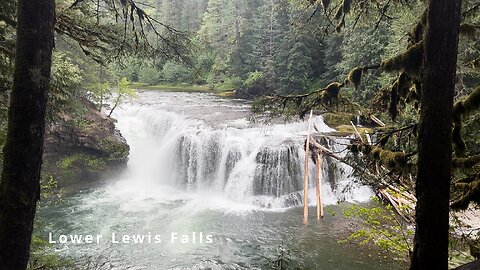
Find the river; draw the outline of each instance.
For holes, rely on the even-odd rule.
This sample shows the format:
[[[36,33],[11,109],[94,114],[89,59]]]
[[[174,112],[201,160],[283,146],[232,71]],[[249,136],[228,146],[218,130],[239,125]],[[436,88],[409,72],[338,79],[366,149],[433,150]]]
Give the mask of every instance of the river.
[[[312,169],[309,198],[311,217],[309,225],[303,225],[303,143],[307,126],[306,122],[263,124],[252,121],[249,104],[245,101],[219,98],[212,94],[196,93],[173,93],[146,91],[139,94],[139,98],[117,109],[113,115],[118,121],[117,126],[131,147],[130,159],[127,167],[118,177],[66,195],[61,201],[43,206],[39,212],[43,225],[41,233],[57,242],[53,246],[57,252],[69,257],[78,265],[91,269],[272,269],[272,261],[277,260],[280,246],[285,250],[283,258],[291,260],[286,269],[337,269],[341,270],[370,269],[402,269],[402,265],[379,253],[374,249],[338,242],[348,237],[350,222],[341,215],[342,203],[367,203],[372,193],[367,187],[358,186],[350,175],[351,168],[330,160],[324,162],[322,195],[326,209],[326,216],[318,222],[314,218],[315,208],[314,173]],[[60,238],[90,234],[95,240],[91,243],[60,243]],[[330,131],[320,116],[313,120],[321,131]],[[330,142],[332,148],[340,152],[343,145]]]

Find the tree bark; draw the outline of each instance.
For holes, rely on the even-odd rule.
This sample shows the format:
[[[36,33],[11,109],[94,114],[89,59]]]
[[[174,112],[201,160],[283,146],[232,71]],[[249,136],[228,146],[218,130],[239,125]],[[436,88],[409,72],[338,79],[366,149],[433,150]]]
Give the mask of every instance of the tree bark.
[[[14,81],[10,101],[7,138],[4,150],[4,160],[0,186],[0,269],[17,270],[26,269],[28,260],[36,206],[40,193],[40,176],[43,148],[48,87],[49,87],[52,51],[54,44],[54,28],[55,6],[54,0],[17,0],[17,33]]]
[[[416,187],[416,195],[418,199],[416,209],[416,230],[414,242],[414,248],[410,268],[412,270],[434,269],[439,270],[448,270],[449,201],[450,193],[452,150],[452,114],[457,56],[461,0],[430,0],[427,23],[427,28],[424,43],[423,66],[423,75],[418,146],[418,169]]]

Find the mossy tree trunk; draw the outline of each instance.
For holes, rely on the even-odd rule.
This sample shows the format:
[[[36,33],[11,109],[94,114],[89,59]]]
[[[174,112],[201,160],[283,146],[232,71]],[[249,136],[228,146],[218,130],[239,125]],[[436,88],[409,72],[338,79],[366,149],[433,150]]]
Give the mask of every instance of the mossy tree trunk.
[[[0,187],[0,269],[17,270],[26,269],[28,260],[36,206],[40,193],[40,187],[39,183],[43,149],[47,95],[50,78],[51,59],[54,42],[53,32],[54,28],[55,5],[54,0],[17,0],[17,33],[14,81],[11,95],[8,122],[7,140],[4,150],[4,161]]]
[[[460,0],[429,0],[429,6],[427,28],[424,43],[423,68],[423,76],[418,147],[419,155],[416,188],[417,203],[416,214],[416,230],[410,270],[432,269],[441,270],[448,270],[449,197],[450,193],[452,150],[452,114],[458,44],[458,39],[460,20]]]

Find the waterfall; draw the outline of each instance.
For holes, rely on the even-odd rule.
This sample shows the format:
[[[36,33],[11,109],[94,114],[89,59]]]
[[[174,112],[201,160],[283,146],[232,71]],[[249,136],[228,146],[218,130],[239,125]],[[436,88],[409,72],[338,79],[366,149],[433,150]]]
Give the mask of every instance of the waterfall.
[[[242,118],[230,120],[225,124],[215,126],[203,120],[177,112],[168,111],[161,107],[148,104],[130,104],[118,109],[114,116],[118,119],[117,125],[131,146],[129,168],[146,181],[171,186],[186,192],[199,192],[221,194],[232,200],[267,208],[282,208],[301,205],[303,198],[304,139],[307,128],[307,122],[300,122],[285,124],[257,125],[248,125],[248,121]],[[351,176],[351,168],[328,157],[324,157],[322,190],[324,203],[333,204],[340,200],[357,201],[367,200],[372,194],[368,188],[356,187],[345,189],[355,181]],[[313,161],[309,159],[310,165],[310,188],[309,203],[315,204],[314,178],[315,174]],[[344,149],[341,141],[328,140],[329,148],[339,152]],[[324,123],[322,117],[315,117],[314,122],[321,131],[332,131]]]

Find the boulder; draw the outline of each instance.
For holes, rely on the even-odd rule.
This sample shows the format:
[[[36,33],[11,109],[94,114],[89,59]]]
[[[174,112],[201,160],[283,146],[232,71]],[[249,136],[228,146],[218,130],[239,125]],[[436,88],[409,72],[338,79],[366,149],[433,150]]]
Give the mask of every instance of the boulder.
[[[97,109],[93,103],[83,98],[79,103],[80,109],[75,112],[64,112],[60,113],[55,121],[47,128],[45,136],[44,155],[44,163],[42,172],[44,177],[54,177],[58,182],[59,186],[63,187],[72,184],[76,184],[88,181],[94,181],[113,174],[120,171],[127,164],[129,152],[129,147],[126,141],[115,127],[115,120],[106,116]]]

